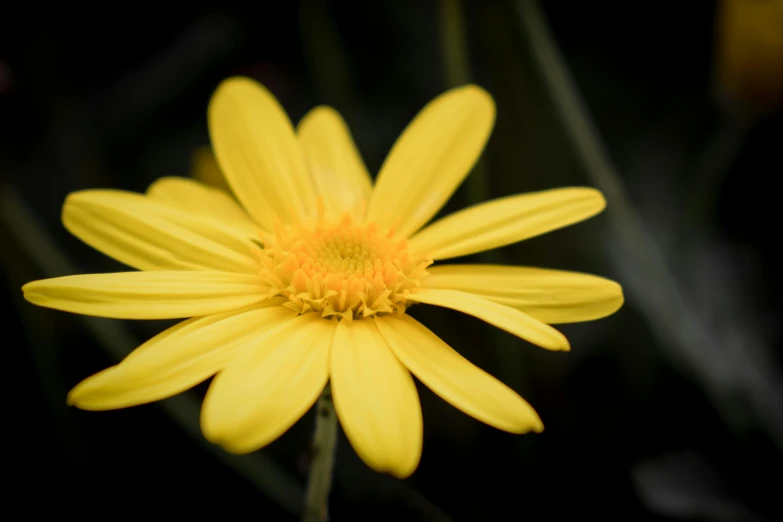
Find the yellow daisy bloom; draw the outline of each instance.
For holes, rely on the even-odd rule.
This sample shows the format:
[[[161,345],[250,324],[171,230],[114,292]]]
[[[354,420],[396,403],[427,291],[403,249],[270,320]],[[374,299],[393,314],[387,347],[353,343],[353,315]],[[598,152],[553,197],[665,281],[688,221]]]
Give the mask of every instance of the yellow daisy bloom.
[[[145,195],[116,190],[85,190],[68,195],[62,212],[65,227],[84,242],[138,271],[68,276],[26,283],[22,291],[30,303],[65,311],[117,319],[188,319],[150,339],[118,364],[80,382],[69,394],[68,403],[87,410],[110,410],[156,401],[181,392],[215,375],[202,406],[201,424],[205,438],[233,453],[252,452],[272,442],[307,412],[330,381],[337,416],[358,455],[373,469],[405,478],[417,468],[422,448],[422,412],[412,374],[442,398],[479,420],[509,433],[540,432],[544,426],[532,407],[508,387],[469,362],[406,312],[416,302],[445,307],[476,317],[549,350],[569,350],[567,338],[548,324],[593,320],[614,313],[624,301],[619,284],[596,276],[538,268],[480,265],[431,265],[436,262],[506,245],[584,220],[605,208],[604,197],[592,188],[565,188],[498,199],[457,212],[425,227],[464,179],[480,155],[494,124],[495,108],[491,95],[475,85],[451,89],[428,104],[398,138],[373,184],[343,119],[330,107],[315,107],[295,129],[271,92],[249,78],[231,78],[220,85],[211,100],[208,113],[212,145],[220,167],[241,206],[225,192],[185,178],[163,178],[152,184]]]

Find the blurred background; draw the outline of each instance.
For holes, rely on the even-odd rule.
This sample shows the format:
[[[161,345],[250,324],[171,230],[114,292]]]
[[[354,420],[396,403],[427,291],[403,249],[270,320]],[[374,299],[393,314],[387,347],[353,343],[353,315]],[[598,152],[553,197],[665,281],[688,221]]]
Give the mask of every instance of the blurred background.
[[[783,173],[783,0],[665,1],[656,3],[535,1],[333,2],[306,0],[299,2],[215,3],[212,7],[165,10],[116,5],[87,10],[64,6],[61,12],[19,7],[0,18],[0,251],[5,397],[6,510],[28,513],[120,518],[153,514],[221,516],[225,519],[297,520],[302,508],[313,412],[267,449],[244,457],[232,457],[205,442],[198,431],[198,410],[207,384],[164,402],[112,412],[89,413],[65,406],[66,392],[80,380],[110,365],[171,323],[93,319],[34,307],[23,301],[20,286],[29,280],[87,272],[119,271],[122,267],[70,236],[58,221],[63,200],[70,191],[101,187],[142,191],[156,178],[168,175],[210,177],[206,106],[218,82],[231,75],[253,76],[276,95],[295,122],[316,104],[331,104],[343,114],[370,170],[376,172],[397,135],[427,101],[451,86],[473,82],[491,91],[498,105],[497,125],[482,160],[442,213],[490,198],[569,185],[597,186],[607,196],[608,210],[587,222],[466,260],[550,267],[599,274],[623,283],[627,303],[617,314],[599,321],[560,327],[574,346],[570,353],[546,352],[458,312],[424,306],[412,312],[459,352],[518,391],[537,409],[547,429],[540,435],[511,436],[477,422],[420,387],[425,423],[424,455],[418,471],[405,482],[374,473],[362,464],[342,435],[339,441],[330,520],[468,521],[562,519],[579,515],[618,516],[628,520],[783,521],[783,370],[780,331],[780,201],[774,180]]]

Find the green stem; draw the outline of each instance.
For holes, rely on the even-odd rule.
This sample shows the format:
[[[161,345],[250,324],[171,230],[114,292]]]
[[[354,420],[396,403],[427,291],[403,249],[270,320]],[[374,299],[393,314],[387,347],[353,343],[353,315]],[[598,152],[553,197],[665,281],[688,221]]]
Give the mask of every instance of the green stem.
[[[453,87],[465,85],[471,82],[471,78],[464,24],[463,7],[460,0],[440,0],[440,30],[445,79],[448,87]],[[488,191],[484,161],[480,159],[466,180],[466,188],[470,205],[488,200]]]
[[[317,414],[315,431],[312,444],[312,460],[310,469],[303,522],[325,522],[328,518],[328,499],[332,483],[334,459],[337,439],[337,418],[332,397],[330,385],[327,385],[321,395],[317,405]]]
[[[539,2],[531,0],[518,0],[516,4],[521,27],[525,32],[554,106],[578,156],[593,182],[604,194],[608,203],[608,215],[615,228],[620,258],[626,271],[625,284],[638,296],[636,301],[669,358],[680,370],[699,381],[728,426],[737,432],[743,427],[735,421],[734,402],[727,400],[725,386],[715,375],[710,366],[702,363],[710,353],[706,347],[715,346],[715,341],[685,293],[676,277],[670,270],[665,255],[632,205],[631,200],[570,73],[552,35]],[[776,437],[776,428],[769,426],[770,432],[779,448],[783,448],[783,438]]]

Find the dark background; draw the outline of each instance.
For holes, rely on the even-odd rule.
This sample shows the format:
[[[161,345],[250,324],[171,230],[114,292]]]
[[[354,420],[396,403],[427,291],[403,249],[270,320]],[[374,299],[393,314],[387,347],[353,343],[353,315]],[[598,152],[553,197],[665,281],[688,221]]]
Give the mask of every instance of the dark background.
[[[531,2],[221,2],[220,7],[172,9],[114,5],[84,11],[70,5],[59,13],[30,6],[0,19],[0,241],[4,369],[5,510],[67,517],[218,516],[225,519],[296,520],[301,508],[313,414],[258,454],[234,459],[205,443],[198,432],[198,407],[206,385],[166,402],[97,414],[65,407],[66,392],[80,380],[112,364],[169,323],[95,320],[35,307],[23,301],[19,287],[32,279],[121,268],[69,235],[58,221],[65,194],[83,188],[108,187],[142,191],[160,175],[190,176],[194,150],[208,144],[205,106],[220,80],[238,74],[254,77],[273,91],[295,122],[317,103],[331,104],[343,113],[370,170],[376,172],[396,136],[425,103],[450,86],[470,80],[491,91],[499,107],[496,127],[480,166],[443,211],[448,212],[485,198],[570,185],[596,186],[606,194],[610,208],[596,219],[494,252],[491,261],[592,272],[622,282],[627,302],[617,314],[599,321],[561,327],[574,348],[569,354],[546,352],[456,312],[420,307],[414,313],[461,353],[520,392],[539,411],[547,430],[541,435],[513,436],[482,425],[421,388],[425,425],[424,454],[418,471],[405,482],[375,474],[360,462],[343,436],[339,442],[330,520],[558,520],[583,515],[640,520],[783,520],[783,382],[780,351],[780,198],[776,180],[781,174],[783,61],[778,40],[754,48],[751,37],[776,16],[783,39],[782,0],[746,0],[640,3],[546,2],[541,17]],[[545,79],[553,60],[542,51],[541,30],[554,40],[596,127],[592,137],[602,143],[617,169],[591,166],[570,131],[581,115],[561,112],[564,100]],[[747,52],[746,64],[778,51],[772,66],[743,69],[725,65],[726,48]]]

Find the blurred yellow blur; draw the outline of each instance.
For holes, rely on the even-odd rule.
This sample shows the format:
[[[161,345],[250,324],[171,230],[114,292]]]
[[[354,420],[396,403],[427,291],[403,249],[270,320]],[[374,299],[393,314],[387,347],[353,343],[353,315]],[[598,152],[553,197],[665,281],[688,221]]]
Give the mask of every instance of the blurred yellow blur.
[[[779,107],[783,98],[783,0],[721,0],[717,23],[717,79],[721,86],[732,98],[754,114],[767,113]]]
[[[231,194],[233,194],[228,185],[226,180],[219,167],[211,147],[207,146],[203,146],[195,151],[192,157],[191,164],[191,176],[195,179],[208,185],[222,189]]]

